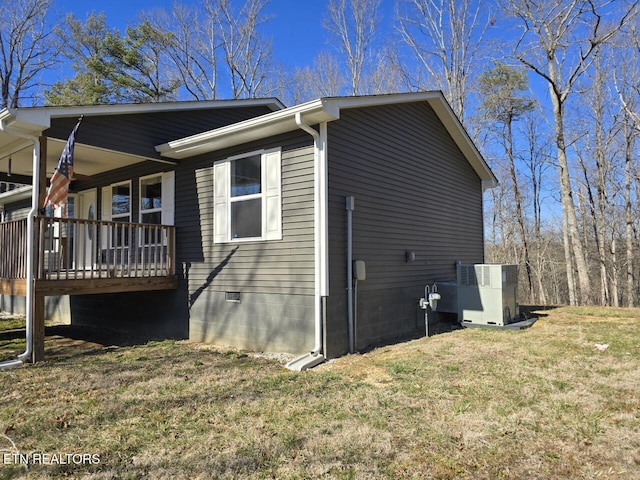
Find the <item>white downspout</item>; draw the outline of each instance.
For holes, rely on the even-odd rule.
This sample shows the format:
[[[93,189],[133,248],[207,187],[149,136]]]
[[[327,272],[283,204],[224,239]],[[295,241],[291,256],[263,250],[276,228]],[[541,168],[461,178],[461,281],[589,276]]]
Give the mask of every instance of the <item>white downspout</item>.
[[[34,248],[33,244],[34,230],[34,220],[39,208],[38,202],[39,196],[40,154],[40,142],[37,136],[23,133],[12,129],[6,125],[3,118],[0,122],[0,130],[19,137],[27,139],[33,142],[34,146],[33,152],[32,183],[32,205],[27,217],[27,227],[26,290],[26,346],[25,351],[17,356],[17,359],[0,363],[0,370],[12,368],[19,366],[30,359],[33,348],[33,336],[34,314],[33,309],[34,287]]]
[[[321,123],[319,132],[303,121],[299,111],[295,116],[295,121],[298,127],[312,136],[314,140],[314,249],[315,253],[314,266],[314,298],[315,342],[311,352],[295,359],[287,364],[287,368],[298,371],[310,368],[324,361],[323,348],[323,333],[322,298],[328,296],[328,279],[326,263],[328,258],[327,249],[327,210],[326,206],[327,198],[327,172],[326,155],[327,133],[326,123]]]

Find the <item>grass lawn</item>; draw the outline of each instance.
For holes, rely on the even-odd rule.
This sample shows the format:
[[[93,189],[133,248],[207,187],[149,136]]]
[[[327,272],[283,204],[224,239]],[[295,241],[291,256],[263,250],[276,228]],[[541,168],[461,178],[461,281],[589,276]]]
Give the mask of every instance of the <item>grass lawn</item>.
[[[160,342],[130,347],[106,347],[49,336],[46,362],[0,373],[0,478],[187,479],[201,478],[354,479],[398,478],[471,479],[639,479],[640,471],[640,310],[566,307],[548,311],[531,329],[519,332],[467,329],[381,348],[362,355],[350,355],[302,373],[289,372],[274,360],[187,342]],[[28,469],[10,462],[18,451],[44,460]],[[0,339],[0,358],[17,347]],[[609,344],[603,352],[594,347],[595,343]]]

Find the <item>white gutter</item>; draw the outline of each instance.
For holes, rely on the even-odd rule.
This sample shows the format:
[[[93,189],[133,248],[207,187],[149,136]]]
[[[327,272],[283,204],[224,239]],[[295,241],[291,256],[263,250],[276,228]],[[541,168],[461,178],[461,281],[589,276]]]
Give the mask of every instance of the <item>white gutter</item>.
[[[252,141],[302,128],[297,124],[296,119],[304,115],[305,125],[314,124],[319,124],[339,118],[339,105],[319,99],[293,107],[252,118],[236,123],[187,137],[171,141],[155,147],[156,151],[166,158],[180,159]]]
[[[13,135],[32,141],[34,145],[33,154],[32,205],[27,217],[27,227],[26,290],[26,344],[25,351],[17,356],[17,359],[0,363],[0,370],[12,368],[20,366],[30,359],[32,353],[33,347],[34,314],[33,310],[34,288],[34,247],[33,243],[34,233],[34,220],[39,208],[38,202],[39,196],[40,156],[40,142],[37,136],[15,130],[5,124],[6,117],[0,119],[0,130]]]
[[[312,351],[297,358],[287,363],[286,368],[297,371],[307,370],[325,361],[323,353],[323,319],[322,298],[328,296],[328,240],[327,217],[327,200],[328,196],[327,161],[326,149],[327,143],[327,122],[320,123],[320,133],[302,120],[302,114],[298,111],[295,115],[295,121],[298,127],[312,136],[314,140],[314,250],[315,254],[314,265],[315,284],[314,297],[315,342]]]

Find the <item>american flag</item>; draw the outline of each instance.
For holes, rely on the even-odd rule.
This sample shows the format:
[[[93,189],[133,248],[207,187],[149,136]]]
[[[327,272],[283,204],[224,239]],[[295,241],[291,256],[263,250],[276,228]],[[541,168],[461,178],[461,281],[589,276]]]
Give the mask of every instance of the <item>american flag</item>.
[[[54,207],[61,205],[66,204],[69,186],[73,173],[73,159],[75,139],[76,132],[82,120],[82,116],[70,135],[64,148],[55,171],[50,181],[50,186],[46,197],[43,204],[45,208],[50,205]]]

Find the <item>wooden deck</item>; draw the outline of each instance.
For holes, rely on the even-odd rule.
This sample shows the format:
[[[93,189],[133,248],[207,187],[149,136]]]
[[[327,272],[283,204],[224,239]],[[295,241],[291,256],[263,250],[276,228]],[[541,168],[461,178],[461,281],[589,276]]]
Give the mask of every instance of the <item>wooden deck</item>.
[[[34,268],[35,294],[45,296],[90,294],[171,289],[178,288],[175,273],[175,227],[170,226],[45,217],[36,217],[34,225]],[[0,294],[26,296],[27,219],[0,224]]]
[[[111,293],[117,293],[137,291],[168,290],[177,289],[177,276],[157,277],[89,278],[50,280],[35,280],[34,294],[42,296],[77,295]],[[0,295],[26,296],[26,279],[0,279]]]
[[[49,296],[97,294],[177,289],[177,278],[175,274],[175,230],[173,226],[58,218],[39,216],[34,219],[33,318],[34,322],[32,362],[41,361],[44,356],[44,297]],[[27,219],[0,223],[0,294],[27,297]]]

